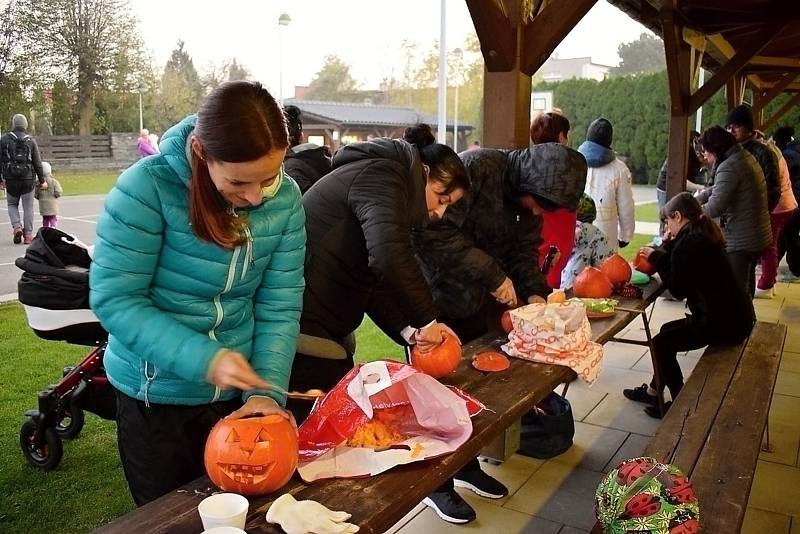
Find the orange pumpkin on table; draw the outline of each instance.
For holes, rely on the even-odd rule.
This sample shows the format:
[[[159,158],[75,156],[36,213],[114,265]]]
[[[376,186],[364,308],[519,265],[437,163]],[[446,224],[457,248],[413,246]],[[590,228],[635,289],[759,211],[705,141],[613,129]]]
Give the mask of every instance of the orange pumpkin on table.
[[[204,462],[209,477],[220,489],[246,495],[261,495],[273,492],[286,484],[296,469],[298,461],[298,443],[296,431],[289,421],[278,414],[237,419],[221,419],[212,429],[206,442]]]
[[[504,330],[506,334],[510,333],[513,328],[513,324],[510,315],[510,310],[505,310],[501,316],[501,326],[503,330]]]
[[[603,272],[596,268],[592,267],[586,267],[577,277],[573,287],[575,296],[581,298],[607,298],[612,295],[613,287],[607,276]]]
[[[445,332],[442,332],[443,341],[440,345],[428,351],[421,351],[416,344],[411,351],[411,365],[418,370],[435,378],[441,378],[451,373],[457,368],[462,356],[461,347],[457,339]]]
[[[638,271],[646,274],[651,276],[655,274],[657,270],[653,264],[645,257],[643,253],[638,252],[633,262],[633,267]]]
[[[600,266],[600,270],[607,276],[612,285],[625,284],[630,283],[632,272],[631,267],[625,259],[618,254],[614,254],[603,261]]]

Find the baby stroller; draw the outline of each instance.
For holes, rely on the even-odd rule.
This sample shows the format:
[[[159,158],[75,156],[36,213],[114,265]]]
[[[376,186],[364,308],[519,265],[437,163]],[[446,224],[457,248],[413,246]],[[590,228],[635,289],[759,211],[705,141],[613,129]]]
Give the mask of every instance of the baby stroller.
[[[22,258],[18,258],[15,263],[23,272],[18,284],[19,301],[23,304],[29,325],[40,338],[94,347],[78,365],[65,367],[61,380],[38,393],[38,409],[25,412],[26,420],[20,429],[20,445],[27,461],[31,466],[45,470],[55,469],[63,455],[62,439],[76,438],[84,426],[84,411],[87,410],[105,419],[116,419],[116,404],[113,390],[106,377],[103,365],[103,357],[108,335],[89,308],[89,268],[91,261],[89,249],[74,237],[53,228],[42,227]]]

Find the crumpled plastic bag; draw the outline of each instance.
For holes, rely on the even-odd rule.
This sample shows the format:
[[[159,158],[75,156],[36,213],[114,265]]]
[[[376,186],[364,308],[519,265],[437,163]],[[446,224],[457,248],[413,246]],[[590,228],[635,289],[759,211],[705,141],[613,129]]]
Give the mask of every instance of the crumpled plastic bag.
[[[583,305],[567,302],[551,304],[530,304],[510,311],[513,328],[508,337],[509,341],[502,346],[502,350],[511,356],[542,363],[561,365],[569,367],[575,371],[581,379],[592,385],[600,373],[604,347],[592,341],[592,330]]]
[[[299,429],[300,462],[297,473],[307,482],[324,478],[370,476],[383,472],[394,466],[413,462],[453,452],[470,437],[472,430],[471,416],[479,412],[483,407],[477,400],[454,388],[449,388],[433,378],[407,365],[390,361],[376,361],[354,367],[317,405]],[[392,424],[408,438],[384,450],[348,446],[347,442],[364,424],[373,419],[376,409],[407,407],[401,411],[403,418]]]

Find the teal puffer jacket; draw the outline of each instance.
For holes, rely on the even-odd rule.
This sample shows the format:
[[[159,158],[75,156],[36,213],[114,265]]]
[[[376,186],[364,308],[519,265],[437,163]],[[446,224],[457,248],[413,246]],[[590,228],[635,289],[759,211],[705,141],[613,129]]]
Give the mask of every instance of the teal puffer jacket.
[[[122,173],[106,200],[104,210],[98,221],[96,244],[90,275],[90,300],[92,309],[110,334],[104,365],[111,383],[125,394],[148,403],[198,405],[243,395],[243,401],[253,394],[268,395],[283,405],[286,398],[275,390],[256,391],[219,390],[205,380],[210,361],[222,347],[243,353],[260,377],[285,389],[288,383],[296,346],[304,285],[305,229],[300,190],[291,178],[285,177],[275,196],[257,207],[236,211],[247,220],[250,237],[245,245],[229,250],[198,239],[190,228],[189,201],[190,164],[187,158],[187,142],[196,121],[191,116],[167,131],[160,142],[161,154],[143,159]]]

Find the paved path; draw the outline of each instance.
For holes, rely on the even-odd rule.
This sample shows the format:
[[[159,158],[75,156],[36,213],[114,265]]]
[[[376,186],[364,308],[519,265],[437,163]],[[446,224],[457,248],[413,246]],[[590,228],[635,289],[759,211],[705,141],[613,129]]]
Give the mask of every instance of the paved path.
[[[92,244],[94,240],[96,219],[103,205],[104,195],[89,195],[85,196],[67,196],[60,199],[59,207],[60,211],[58,228],[68,233],[75,235],[87,244]],[[4,297],[10,295],[15,298],[20,271],[14,264],[15,259],[24,255],[25,246],[12,244],[11,226],[8,217],[6,200],[0,200],[0,301],[9,299]],[[38,206],[35,206],[34,228],[38,228],[41,223],[41,217],[38,212]]]

